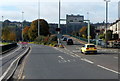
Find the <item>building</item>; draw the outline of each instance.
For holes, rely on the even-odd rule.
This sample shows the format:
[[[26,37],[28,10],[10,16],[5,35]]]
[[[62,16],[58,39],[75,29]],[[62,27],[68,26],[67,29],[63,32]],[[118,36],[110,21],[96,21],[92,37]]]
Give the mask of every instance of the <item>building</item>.
[[[118,19],[120,19],[120,0],[118,3]]]
[[[69,23],[78,23],[83,22],[84,18],[84,16],[80,15],[75,15],[71,14],[73,15],[66,15],[66,22]]]
[[[120,20],[116,20],[116,22],[112,23],[110,27],[108,29],[113,31],[113,34],[118,34],[120,40]]]

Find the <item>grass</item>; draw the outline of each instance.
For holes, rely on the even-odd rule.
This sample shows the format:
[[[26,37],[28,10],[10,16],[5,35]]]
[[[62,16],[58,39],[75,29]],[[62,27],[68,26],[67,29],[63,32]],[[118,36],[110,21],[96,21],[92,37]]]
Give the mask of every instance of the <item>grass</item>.
[[[0,42],[1,45],[6,45],[10,43],[4,43]]]

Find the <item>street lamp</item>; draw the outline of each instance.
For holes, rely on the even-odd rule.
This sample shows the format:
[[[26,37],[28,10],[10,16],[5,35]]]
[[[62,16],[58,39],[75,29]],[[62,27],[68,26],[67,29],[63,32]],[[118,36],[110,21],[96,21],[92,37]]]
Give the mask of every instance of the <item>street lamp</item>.
[[[40,34],[40,20],[39,22],[40,16],[40,0],[38,0],[38,37]]]
[[[22,43],[24,39],[23,38],[23,22],[24,16],[24,12],[22,12]]]
[[[61,8],[60,4],[60,0],[59,1],[59,19],[58,28],[60,28],[60,6]],[[60,31],[58,31],[58,45],[60,45],[60,39],[59,34],[60,36]]]
[[[110,2],[110,0],[104,0],[106,3],[106,20],[105,33],[105,47],[107,47],[107,30],[108,18],[108,2]]]
[[[1,30],[0,35],[1,36],[2,36],[2,32],[3,26],[3,15],[2,18],[1,28],[0,29],[1,29],[0,32]],[[0,42],[2,42],[2,39],[0,37]]]

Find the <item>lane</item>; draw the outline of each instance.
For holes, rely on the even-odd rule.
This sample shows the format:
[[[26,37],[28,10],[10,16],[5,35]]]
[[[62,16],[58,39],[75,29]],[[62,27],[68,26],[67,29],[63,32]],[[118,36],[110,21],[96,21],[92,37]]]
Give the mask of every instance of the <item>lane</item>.
[[[65,51],[72,54],[72,55],[76,55],[87,59],[91,61],[93,61],[97,66],[97,64],[100,65],[110,68],[116,71],[118,71],[118,54],[120,54],[118,49],[113,49],[115,50],[109,49],[100,49],[99,47],[98,52],[98,54],[87,55],[81,54],[80,50],[83,45],[84,44],[82,44],[76,40],[72,39],[74,40],[74,45],[66,45],[66,42],[62,41],[62,44],[64,44],[65,48],[63,51],[65,52]]]
[[[118,74],[104,69],[95,65],[91,63],[89,63],[85,61],[82,59],[75,57],[69,56],[71,55],[66,54],[61,51],[61,53],[59,49],[46,46],[40,45],[30,45],[32,46],[32,50],[28,58],[27,58],[24,70],[24,74],[23,72],[24,79],[116,79],[118,78]]]
[[[29,46],[25,46],[25,48],[23,50],[22,45],[19,45],[18,48],[15,49],[5,54],[1,55],[0,62],[0,67],[1,69],[0,71],[2,74],[1,73],[1,77],[3,73],[4,75],[4,73],[13,61],[23,53],[28,47]]]

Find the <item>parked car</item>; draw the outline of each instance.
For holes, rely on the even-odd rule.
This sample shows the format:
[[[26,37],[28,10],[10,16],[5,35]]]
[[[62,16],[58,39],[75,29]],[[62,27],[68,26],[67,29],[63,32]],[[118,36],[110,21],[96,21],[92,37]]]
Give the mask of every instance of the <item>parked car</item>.
[[[85,44],[81,49],[81,53],[87,54],[88,53],[97,53],[97,49],[95,45],[93,44]]]
[[[71,39],[67,39],[66,43],[67,41],[67,45],[73,45],[73,40]]]

